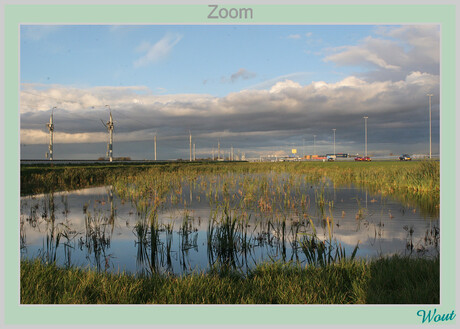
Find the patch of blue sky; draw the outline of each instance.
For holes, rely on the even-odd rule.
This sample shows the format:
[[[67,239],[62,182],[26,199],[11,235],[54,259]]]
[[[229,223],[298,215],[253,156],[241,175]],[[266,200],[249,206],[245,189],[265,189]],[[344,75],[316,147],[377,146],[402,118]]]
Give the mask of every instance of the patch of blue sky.
[[[154,25],[134,26],[78,25],[50,26],[21,26],[21,82],[29,82],[85,86],[147,86],[155,93],[202,93],[220,96],[288,76],[294,81],[304,84],[313,81],[333,82],[352,72],[350,68],[340,68],[340,73],[333,63],[323,62],[326,56],[343,46],[358,43],[375,30],[375,26],[363,25],[344,26],[340,25],[192,25]]]

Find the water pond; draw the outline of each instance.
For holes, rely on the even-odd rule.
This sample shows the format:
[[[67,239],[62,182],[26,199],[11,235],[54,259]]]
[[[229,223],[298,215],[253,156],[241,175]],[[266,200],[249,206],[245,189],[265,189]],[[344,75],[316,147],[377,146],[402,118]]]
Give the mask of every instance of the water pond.
[[[92,267],[100,271],[140,273],[148,274],[153,272],[179,274],[208,270],[219,263],[245,271],[264,261],[296,262],[304,266],[308,263],[318,262],[318,249],[334,259],[353,256],[367,258],[396,254],[429,257],[439,253],[439,214],[426,212],[415,203],[403,202],[394,197],[381,195],[355,186],[335,186],[329,182],[315,183],[301,182],[291,189],[275,181],[262,182],[257,188],[243,190],[238,183],[226,185],[214,178],[200,177],[191,181],[184,181],[178,188],[164,193],[161,202],[154,198],[132,199],[113,186],[107,186],[21,197],[20,230],[21,258],[39,258],[66,266]]]

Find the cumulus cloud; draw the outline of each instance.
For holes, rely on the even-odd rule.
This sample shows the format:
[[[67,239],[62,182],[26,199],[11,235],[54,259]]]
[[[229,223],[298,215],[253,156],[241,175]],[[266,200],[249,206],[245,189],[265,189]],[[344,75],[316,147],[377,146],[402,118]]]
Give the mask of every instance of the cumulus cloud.
[[[335,83],[315,81],[305,86],[288,79],[275,83],[271,88],[259,90],[245,90],[229,94],[224,97],[196,94],[168,95],[156,95],[145,87],[137,86],[119,88],[101,87],[78,89],[62,86],[44,88],[31,85],[22,86],[21,97],[21,144],[46,144],[48,132],[45,125],[53,107],[59,97],[65,98],[54,113],[56,143],[72,143],[107,142],[107,131],[100,121],[108,121],[108,111],[103,105],[110,104],[115,122],[115,139],[116,143],[151,141],[155,133],[164,141],[169,140],[168,149],[171,154],[170,158],[181,157],[178,152],[187,148],[186,138],[190,129],[201,151],[208,149],[220,138],[222,147],[230,145],[243,150],[273,151],[299,145],[305,136],[317,135],[317,147],[327,153],[331,144],[331,129],[336,128],[337,146],[341,152],[355,153],[361,150],[363,141],[362,116],[368,115],[369,144],[376,148],[380,143],[388,151],[388,145],[393,145],[395,154],[403,144],[420,144],[425,138],[428,117],[426,111],[427,102],[426,91],[439,91],[439,76],[417,71],[409,74],[402,80],[369,82],[362,78],[351,76]],[[433,126],[439,125],[439,114],[434,98]]]
[[[139,45],[137,49],[138,52],[144,53],[145,54],[133,62],[135,68],[142,67],[159,61],[167,57],[170,53],[176,44],[182,39],[182,35],[176,34],[168,33],[160,40],[153,45],[148,42],[144,42]]]
[[[439,75],[440,63],[440,34],[438,25],[408,25],[399,27],[380,27],[377,32],[378,37],[366,37],[357,45],[337,47],[328,50],[329,54],[323,60],[327,62],[333,62],[341,66],[359,66],[366,65],[372,69],[362,75],[372,80],[386,80],[390,79],[394,81],[402,79],[409,74],[416,71],[425,72],[434,75]]]
[[[113,102],[118,103],[129,103],[136,98],[138,94],[148,92],[148,88],[144,86],[137,86],[119,87],[113,86],[86,88],[65,87],[58,85],[48,85],[24,83],[21,86],[21,101],[20,113],[29,112],[37,112],[48,111],[54,107],[65,109],[68,111],[78,111],[85,109],[103,108],[105,105],[109,105]]]
[[[222,147],[231,145],[256,155],[281,153],[299,146],[303,139],[311,139],[315,134],[318,153],[332,152],[332,128],[336,129],[336,144],[340,152],[355,153],[363,150],[363,115],[368,116],[368,140],[370,153],[392,153],[423,152],[428,140],[427,93],[433,93],[433,141],[439,141],[440,30],[438,25],[417,25],[392,27],[380,26],[373,37],[364,38],[357,44],[321,50],[325,61],[339,65],[359,67],[360,71],[338,81],[313,81],[305,83],[310,72],[295,72],[258,83],[243,90],[219,97],[203,94],[167,94],[167,90],[151,90],[144,86],[79,88],[57,85],[21,84],[20,98],[21,144],[46,144],[48,139],[46,124],[54,106],[55,143],[82,148],[86,155],[96,143],[107,143],[107,129],[100,123],[108,120],[108,111],[105,105],[110,105],[115,121],[115,142],[120,153],[126,142],[124,155],[129,156],[134,149],[138,150],[139,158],[143,158],[146,149],[151,149],[153,136],[157,135],[168,154],[167,158],[188,157],[188,132],[192,131],[193,137],[201,152],[209,151],[220,137]],[[140,68],[167,58],[183,37],[177,34],[167,34],[156,43],[142,42],[136,50],[140,56],[133,62],[133,67]],[[254,78],[257,74],[243,67],[222,79],[224,83],[233,83]],[[21,37],[39,40],[53,31],[21,29]],[[291,39],[302,39],[307,43],[318,42],[311,33],[287,35]]]
[[[301,88],[301,86],[299,83],[291,81],[292,80],[284,80],[284,81],[276,83],[270,90],[270,93],[278,93],[288,88]]]
[[[99,133],[92,133],[88,132],[82,133],[68,133],[60,131],[56,131],[54,135],[54,142],[67,144],[68,143],[92,143],[96,141],[102,141],[107,139],[107,135],[101,132]],[[49,138],[49,133],[41,130],[35,129],[21,129],[21,142],[27,144],[37,144],[44,143],[48,142]]]
[[[398,28],[382,28],[379,33],[384,36],[394,38],[402,41],[410,45],[410,47],[407,52],[413,59],[421,60],[422,59],[429,60],[435,63],[439,63],[440,59],[440,29],[439,25],[405,25]]]
[[[270,79],[264,81],[251,86],[247,89],[267,89],[273,87],[276,83],[288,80],[302,79],[303,80],[312,74],[309,72],[295,72],[293,73],[287,74]]]

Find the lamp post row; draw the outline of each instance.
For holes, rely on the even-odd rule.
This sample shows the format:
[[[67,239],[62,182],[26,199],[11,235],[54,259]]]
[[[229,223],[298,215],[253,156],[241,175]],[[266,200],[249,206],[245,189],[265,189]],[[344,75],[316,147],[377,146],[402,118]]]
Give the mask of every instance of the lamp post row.
[[[431,98],[435,94],[426,94],[429,98],[429,158],[432,159],[432,133],[431,112]],[[53,158],[53,153],[52,147],[53,143],[52,139],[53,139],[52,135],[53,129],[52,116],[51,114],[51,119],[49,124],[47,124],[50,131],[50,153],[49,157],[51,161]],[[364,115],[365,131],[365,156],[367,157],[368,153],[367,152],[367,121],[368,117]],[[189,138],[190,146],[190,161],[192,161],[192,137],[190,132]],[[337,129],[333,128],[333,139],[334,155],[336,155],[335,138],[335,133]],[[154,137],[154,147],[155,161],[156,159],[156,134]],[[314,154],[316,154],[316,136],[318,135],[313,135],[314,139]],[[107,104],[106,107],[110,108]],[[56,108],[54,106],[53,110]]]

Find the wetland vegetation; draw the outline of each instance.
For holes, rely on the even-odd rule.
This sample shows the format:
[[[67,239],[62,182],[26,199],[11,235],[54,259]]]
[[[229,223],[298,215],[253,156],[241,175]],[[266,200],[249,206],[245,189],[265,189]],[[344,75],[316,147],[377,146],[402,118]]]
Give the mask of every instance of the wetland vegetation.
[[[83,166],[21,166],[21,303],[435,303],[439,302],[439,208],[440,192],[439,161],[416,162],[334,163],[201,163],[119,164]],[[80,189],[101,185],[105,196],[87,201],[91,189]],[[123,256],[134,241],[136,256]],[[136,264],[129,267],[127,259],[135,259]],[[40,287],[36,293],[32,291],[33,285]]]

